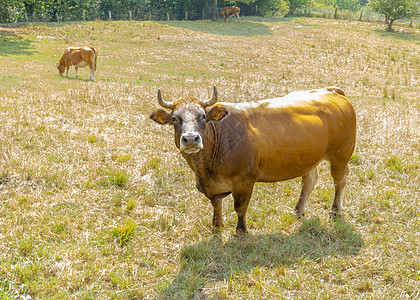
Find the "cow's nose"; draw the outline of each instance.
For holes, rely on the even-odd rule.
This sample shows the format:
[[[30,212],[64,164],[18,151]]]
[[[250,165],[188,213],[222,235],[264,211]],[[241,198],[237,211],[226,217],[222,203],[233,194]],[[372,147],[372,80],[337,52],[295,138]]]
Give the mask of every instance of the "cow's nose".
[[[201,138],[199,134],[195,133],[186,133],[181,136],[181,143],[186,147],[193,147],[199,145],[201,142]]]
[[[203,147],[203,143],[200,134],[193,132],[183,133],[180,139],[180,148],[181,152],[188,154],[193,154],[199,152]]]

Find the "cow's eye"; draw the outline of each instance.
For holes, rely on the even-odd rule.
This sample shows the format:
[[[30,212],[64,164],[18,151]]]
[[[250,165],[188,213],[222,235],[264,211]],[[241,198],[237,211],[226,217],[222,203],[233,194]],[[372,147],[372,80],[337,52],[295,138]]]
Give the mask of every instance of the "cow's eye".
[[[204,114],[200,115],[199,114],[198,119],[199,119],[203,121],[206,121],[206,115]]]
[[[175,116],[172,117],[172,122],[175,123],[176,123],[180,122],[180,118],[179,118]]]

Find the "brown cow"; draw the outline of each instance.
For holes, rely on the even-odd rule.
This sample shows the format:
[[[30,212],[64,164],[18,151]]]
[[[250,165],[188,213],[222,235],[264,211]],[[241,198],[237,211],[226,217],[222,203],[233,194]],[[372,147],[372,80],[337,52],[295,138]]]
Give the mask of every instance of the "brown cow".
[[[302,190],[295,209],[299,217],[304,215],[307,200],[314,187],[318,175],[316,167],[323,160],[329,161],[335,186],[335,196],[332,206],[332,214],[341,214],[344,188],[348,171],[347,165],[355,147],[356,127],[355,110],[340,88],[331,88],[307,91],[294,92],[280,98],[270,99],[252,103],[235,104],[231,103],[217,103],[217,91],[214,85],[213,97],[205,102],[194,98],[183,98],[173,102],[166,102],[158,89],[158,101],[161,106],[171,110],[169,114],[161,108],[151,113],[150,118],[159,124],[173,124],[175,131],[175,143],[196,175],[197,188],[210,199],[214,209],[212,232],[217,233],[222,225],[222,198],[232,193],[234,200],[234,207],[239,217],[235,232],[239,235],[247,232],[245,215],[255,182],[278,182],[302,176]]]
[[[228,17],[233,17],[235,14],[237,18],[237,21],[239,21],[239,18],[240,8],[235,6],[228,6],[223,8],[220,14],[223,16],[225,23]]]
[[[94,81],[94,72],[96,71],[97,55],[97,51],[93,47],[88,46],[84,47],[69,47],[65,50],[63,55],[60,60],[56,65],[60,75],[64,75],[63,74],[66,69],[66,76],[68,76],[70,66],[74,66],[76,73],[76,77],[78,77],[78,67],[84,67],[89,66],[91,72],[89,79]]]

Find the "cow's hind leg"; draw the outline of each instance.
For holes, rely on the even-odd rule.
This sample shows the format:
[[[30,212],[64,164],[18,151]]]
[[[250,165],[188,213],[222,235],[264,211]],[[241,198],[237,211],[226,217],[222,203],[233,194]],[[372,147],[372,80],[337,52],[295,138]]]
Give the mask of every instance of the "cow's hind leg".
[[[94,72],[92,68],[91,71],[89,79],[90,80],[94,81]]]
[[[78,76],[78,67],[75,67],[76,79]]]
[[[242,236],[248,232],[246,224],[246,214],[249,203],[252,193],[252,186],[251,189],[242,190],[231,193],[233,194],[234,202],[234,208],[238,216],[238,222],[236,228],[236,236]]]
[[[90,71],[90,75],[89,80],[94,81],[94,73],[95,69],[94,65],[94,61],[90,61],[89,64]]]
[[[346,182],[346,178],[349,171],[347,165],[347,161],[331,161],[331,174],[333,178],[335,187],[335,195],[331,211],[332,215],[340,215],[342,211],[342,205],[344,194],[344,189]]]
[[[318,172],[316,167],[315,167],[307,173],[302,176],[302,188],[300,196],[298,202],[295,207],[295,211],[298,217],[303,217],[305,213],[305,209],[307,201],[311,193],[314,188],[316,181],[318,177]]]

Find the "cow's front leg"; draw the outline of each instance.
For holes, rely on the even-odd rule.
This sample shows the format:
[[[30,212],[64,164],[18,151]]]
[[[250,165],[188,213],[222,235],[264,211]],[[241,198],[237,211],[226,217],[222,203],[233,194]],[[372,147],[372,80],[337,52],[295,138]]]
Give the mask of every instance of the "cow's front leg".
[[[242,236],[248,233],[248,232],[246,224],[246,213],[247,209],[252,193],[253,184],[251,184],[251,189],[243,190],[235,192],[233,192],[234,204],[234,208],[238,216],[238,222],[236,228],[236,236]]]
[[[212,234],[217,234],[221,232],[221,227],[223,227],[222,205],[222,197],[216,197],[211,200],[211,201],[214,211],[212,223]]]
[[[75,67],[76,79],[78,76],[78,67]]]

